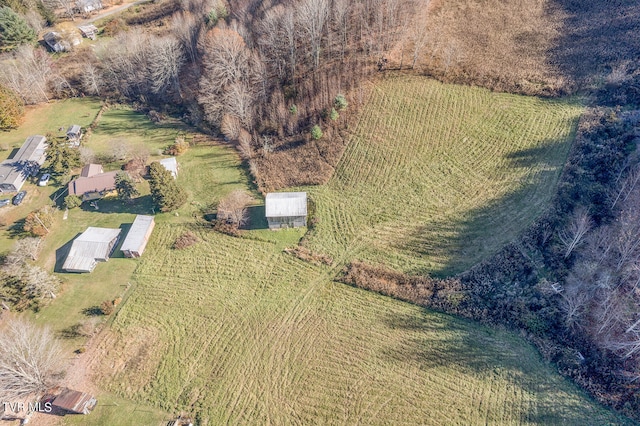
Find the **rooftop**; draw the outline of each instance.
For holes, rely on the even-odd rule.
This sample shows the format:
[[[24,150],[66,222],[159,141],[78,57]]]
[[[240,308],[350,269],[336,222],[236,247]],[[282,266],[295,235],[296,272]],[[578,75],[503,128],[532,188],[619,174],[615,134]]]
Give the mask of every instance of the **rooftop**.
[[[148,230],[154,223],[154,219],[152,216],[142,215],[137,215],[120,249],[121,251],[136,250],[144,243]]]
[[[68,186],[69,194],[72,195],[82,196],[84,194],[93,192],[110,191],[115,189],[115,178],[118,172],[119,171],[112,171],[110,172],[102,173],[90,176],[91,177],[80,177],[70,182]]]
[[[281,193],[271,193],[267,194],[265,201],[266,217],[280,217],[303,216],[307,215],[307,192],[283,192]]]

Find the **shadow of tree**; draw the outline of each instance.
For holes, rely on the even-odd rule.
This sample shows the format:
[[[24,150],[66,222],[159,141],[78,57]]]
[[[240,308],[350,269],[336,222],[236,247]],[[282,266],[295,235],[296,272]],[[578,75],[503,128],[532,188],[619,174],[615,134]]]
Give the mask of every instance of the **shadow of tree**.
[[[566,16],[560,38],[557,41],[556,46],[550,53],[550,60],[556,64],[564,76],[570,79],[579,87],[584,87],[599,83],[604,77],[612,74],[616,69],[630,65],[632,69],[637,68],[635,64],[640,48],[640,3],[636,0],[592,1],[570,0],[555,0],[555,4]],[[624,79],[624,73],[620,76]]]
[[[62,267],[69,253],[74,240],[81,234],[79,233],[61,247],[57,249],[55,253],[56,255],[56,259],[54,267],[54,272],[61,273],[67,272],[63,270]]]
[[[427,218],[415,228],[408,238],[395,242],[394,247],[411,257],[434,256],[447,261],[439,266],[427,265],[419,262],[405,272],[417,275],[427,274],[442,278],[460,273],[496,252],[526,229],[537,218],[543,214],[553,196],[562,165],[559,161],[552,165],[548,158],[558,158],[548,153],[561,148],[562,141],[547,141],[538,146],[507,154],[505,157],[511,168],[535,168],[537,173],[530,173],[517,189],[458,216],[446,216],[434,219]],[[429,238],[434,232],[438,235],[448,235],[448,237],[435,240]]]

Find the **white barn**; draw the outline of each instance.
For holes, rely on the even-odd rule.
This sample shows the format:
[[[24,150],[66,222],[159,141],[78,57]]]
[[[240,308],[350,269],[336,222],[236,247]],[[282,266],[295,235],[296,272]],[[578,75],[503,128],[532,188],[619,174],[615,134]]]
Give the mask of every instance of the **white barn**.
[[[268,193],[265,200],[265,208],[269,229],[275,229],[306,226],[307,212],[307,192],[285,192],[283,193]]]
[[[155,224],[154,218],[152,216],[142,215],[137,215],[120,249],[123,253],[125,257],[132,258],[137,258],[141,256],[144,251],[150,237],[153,231]]]
[[[121,229],[90,227],[73,241],[72,246],[62,267],[63,271],[80,273],[87,272],[92,272],[96,266],[98,261],[107,261],[115,248],[119,239]]]

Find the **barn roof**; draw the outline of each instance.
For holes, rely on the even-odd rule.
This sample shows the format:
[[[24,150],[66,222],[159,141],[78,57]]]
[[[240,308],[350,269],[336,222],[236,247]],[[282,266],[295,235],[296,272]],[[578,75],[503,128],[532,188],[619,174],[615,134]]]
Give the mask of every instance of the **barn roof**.
[[[72,413],[81,414],[88,414],[90,410],[92,410],[96,404],[96,399],[92,396],[86,393],[74,390],[65,387],[60,394],[52,401],[52,406]]]
[[[68,255],[61,269],[71,271],[92,271],[96,264],[96,259],[107,259],[113,246],[113,241],[119,237],[121,229],[90,227],[74,240]]]
[[[307,215],[307,192],[284,192],[282,193],[270,193],[266,195],[265,203],[266,217],[280,217],[303,216]]]
[[[14,186],[16,191],[20,189],[28,176],[34,175],[46,160],[46,137],[39,135],[35,135],[27,138],[24,143],[12,159],[3,160],[0,164],[0,184],[5,185],[9,184]]]
[[[115,179],[118,171],[113,171],[111,172],[102,173],[86,177],[81,177],[69,182],[68,186],[69,194],[72,195],[82,196],[84,194],[93,192],[110,191],[115,189]]]
[[[81,130],[81,126],[79,125],[71,125],[67,131],[67,136],[74,137],[80,136],[79,135]]]
[[[174,178],[176,178],[178,173],[178,165],[176,157],[168,157],[170,158],[166,158],[159,161],[162,166],[171,173]]]
[[[143,246],[147,237],[147,233],[150,227],[154,226],[154,219],[152,216],[142,215],[137,215],[120,249],[122,251],[136,251],[142,246]]]

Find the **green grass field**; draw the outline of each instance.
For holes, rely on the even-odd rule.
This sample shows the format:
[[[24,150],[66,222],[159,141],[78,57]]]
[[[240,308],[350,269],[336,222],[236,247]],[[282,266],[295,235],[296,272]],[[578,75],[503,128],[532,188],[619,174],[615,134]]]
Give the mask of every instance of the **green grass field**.
[[[495,93],[479,88],[447,85],[428,79],[412,77],[392,77],[377,85],[357,124],[352,128],[348,147],[331,181],[322,187],[308,189],[316,203],[319,225],[307,244],[310,248],[347,261],[355,257],[384,264],[406,272],[445,275],[461,272],[491,254],[513,239],[543,212],[555,191],[555,186],[569,149],[582,109],[579,103]]]
[[[279,232],[281,242],[256,241],[229,237],[204,229],[197,231],[202,242],[181,252],[170,248],[174,239],[190,225],[158,224],[149,247],[134,275],[137,287],[116,317],[110,334],[99,347],[104,356],[100,382],[111,392],[141,402],[155,403],[168,412],[190,412],[211,424],[611,424],[617,419],[594,403],[542,361],[534,349],[512,333],[497,331],[331,281],[336,269],[312,266],[282,252],[282,248],[300,236],[293,230]]]
[[[98,341],[95,383],[102,388],[102,407],[87,417],[61,418],[64,424],[102,425],[165,424],[168,413],[190,413],[205,424],[613,424],[625,422],[595,403],[541,360],[534,348],[510,332],[497,331],[335,282],[342,265],[356,257],[380,261],[406,271],[428,270],[439,272],[455,270],[490,253],[528,224],[549,200],[580,109],[578,105],[503,95],[411,78],[383,81],[364,110],[335,176],[326,187],[308,188],[317,205],[320,222],[308,243],[312,249],[336,256],[335,267],[310,265],[282,252],[302,239],[305,230],[250,230],[244,238],[228,237],[196,223],[208,206],[233,189],[251,187],[233,148],[219,145],[194,147],[181,157],[178,182],[187,188],[190,201],[175,214],[161,214],[147,250],[141,260],[123,259],[119,253],[88,275],[60,274],[66,282],[62,294],[50,305],[32,317],[61,331],[86,319],[85,310],[124,293],[125,299]],[[108,109],[86,144],[98,153],[107,151],[114,139],[147,146],[154,157],[184,129],[176,124],[155,125],[139,114],[127,109]],[[46,242],[40,263],[53,270],[57,251],[87,226],[127,227],[136,213],[150,213],[147,196],[130,205],[104,200],[97,211],[89,208],[71,210],[65,222],[61,214]],[[170,248],[184,230],[193,230],[202,241],[184,251]],[[470,242],[475,258],[468,260],[454,249],[464,235]],[[66,344],[70,351],[84,344],[83,339],[67,339]],[[405,208],[399,218],[388,213],[393,206]],[[262,211],[258,200],[251,216],[258,219]],[[0,235],[0,244],[9,245],[9,233]],[[431,243],[432,252],[413,252]],[[254,220],[253,229],[265,225],[264,220]]]
[[[545,364],[531,346],[509,332],[497,331],[333,282],[342,264],[357,255],[377,260],[386,252],[392,264],[406,270],[416,257],[416,268],[425,267],[436,258],[411,254],[399,238],[414,229],[393,221],[392,225],[403,232],[393,246],[391,238],[374,245],[374,234],[384,222],[373,215],[400,201],[423,221],[433,209],[434,202],[420,201],[440,192],[439,199],[449,215],[438,215],[433,222],[473,216],[473,211],[504,203],[510,210],[486,226],[500,225],[501,237],[483,247],[478,240],[492,232],[484,229],[473,242],[480,258],[516,234],[545,207],[567,151],[580,106],[492,94],[481,90],[438,85],[427,80],[411,79],[384,82],[365,110],[335,177],[326,187],[308,188],[317,202],[320,225],[309,243],[312,248],[337,256],[336,267],[312,266],[282,252],[303,236],[299,230],[248,232],[249,239],[232,238],[183,222],[161,221],[132,278],[136,287],[117,315],[110,332],[100,346],[105,358],[98,379],[108,391],[136,401],[156,404],[166,411],[191,413],[207,424],[487,424],[607,424],[619,421],[609,412],[600,408]],[[467,170],[476,165],[473,175],[465,178],[453,156],[474,149],[470,143],[460,147],[453,135],[435,147],[436,139],[460,132],[441,123],[451,112],[440,111],[437,105],[449,97],[459,105],[452,110],[467,119],[466,125],[485,125],[474,138],[485,143],[465,158]],[[201,242],[187,250],[172,250],[172,242],[187,228],[199,234]],[[385,129],[383,119],[400,108],[417,110]],[[441,233],[437,242],[442,253],[451,253],[451,233]],[[437,186],[425,184],[436,179],[447,166],[450,170]],[[399,142],[412,128],[418,136],[404,144]],[[516,147],[508,148],[508,138],[520,134]],[[462,204],[450,205],[456,194],[462,196]],[[508,194],[525,191],[518,202]],[[448,161],[448,166],[440,165],[435,153]],[[462,105],[468,96],[476,106]],[[395,95],[395,104],[383,98]],[[488,144],[501,147],[487,152]],[[510,224],[502,223],[506,217],[514,218]]]

